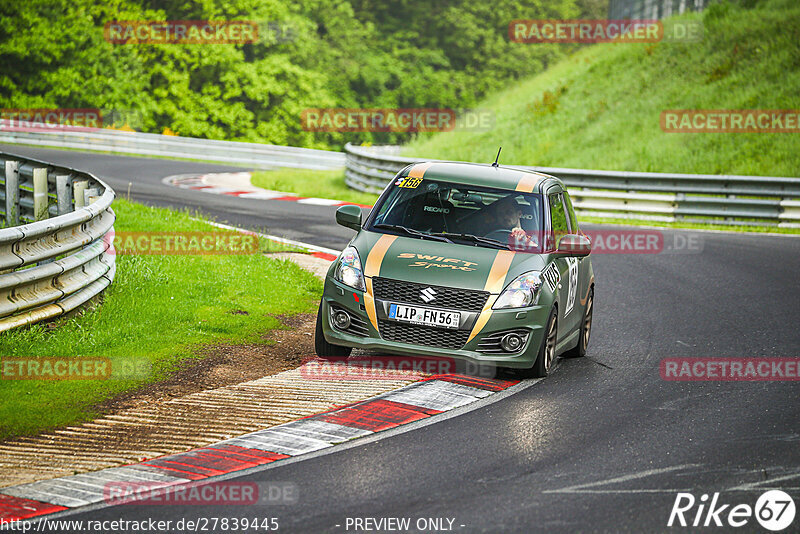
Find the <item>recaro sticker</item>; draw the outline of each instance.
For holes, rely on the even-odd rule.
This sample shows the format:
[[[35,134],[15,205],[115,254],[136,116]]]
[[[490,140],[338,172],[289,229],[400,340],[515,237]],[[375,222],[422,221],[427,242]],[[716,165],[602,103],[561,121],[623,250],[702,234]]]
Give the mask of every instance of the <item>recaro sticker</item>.
[[[560,273],[554,262],[551,262],[547,267],[542,273],[542,275],[551,291],[554,292],[560,280]]]

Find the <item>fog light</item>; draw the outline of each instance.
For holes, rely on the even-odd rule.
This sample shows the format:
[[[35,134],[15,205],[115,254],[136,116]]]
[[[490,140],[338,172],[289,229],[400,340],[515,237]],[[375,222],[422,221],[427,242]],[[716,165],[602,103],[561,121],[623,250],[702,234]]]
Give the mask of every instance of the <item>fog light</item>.
[[[511,333],[504,335],[500,342],[502,349],[507,352],[516,352],[520,350],[523,344],[523,340],[518,334],[514,333]]]
[[[345,330],[350,326],[351,322],[350,315],[343,311],[337,311],[334,313],[333,320],[334,324],[338,329]]]

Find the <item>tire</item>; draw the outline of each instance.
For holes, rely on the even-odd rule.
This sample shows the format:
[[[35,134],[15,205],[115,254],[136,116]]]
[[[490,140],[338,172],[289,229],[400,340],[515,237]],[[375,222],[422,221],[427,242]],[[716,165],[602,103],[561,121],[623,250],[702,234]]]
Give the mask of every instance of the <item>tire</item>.
[[[536,360],[531,368],[518,371],[519,375],[524,378],[539,378],[546,377],[551,370],[555,359],[555,350],[557,338],[557,324],[556,309],[553,307],[547,321],[545,331]]]
[[[340,346],[329,343],[325,340],[322,325],[322,315],[323,311],[322,302],[320,302],[316,323],[314,343],[316,356],[322,359],[346,359],[350,354],[352,349],[349,347]]]
[[[563,354],[563,357],[570,358],[582,357],[585,356],[589,341],[591,332],[593,309],[593,288],[590,288],[580,328],[579,341],[576,346]]]

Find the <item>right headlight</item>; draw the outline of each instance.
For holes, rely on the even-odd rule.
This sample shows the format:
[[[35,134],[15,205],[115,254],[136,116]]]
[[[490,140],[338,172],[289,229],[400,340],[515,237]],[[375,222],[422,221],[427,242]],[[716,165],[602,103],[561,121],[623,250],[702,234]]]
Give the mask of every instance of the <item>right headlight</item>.
[[[530,306],[535,304],[538,298],[538,292],[541,287],[542,283],[541,273],[537,271],[532,271],[519,276],[506,287],[492,307],[494,309],[520,308]]]
[[[338,281],[350,287],[363,291],[365,290],[365,281],[358,251],[353,246],[348,246],[342,252],[339,259],[334,274],[334,278]]]

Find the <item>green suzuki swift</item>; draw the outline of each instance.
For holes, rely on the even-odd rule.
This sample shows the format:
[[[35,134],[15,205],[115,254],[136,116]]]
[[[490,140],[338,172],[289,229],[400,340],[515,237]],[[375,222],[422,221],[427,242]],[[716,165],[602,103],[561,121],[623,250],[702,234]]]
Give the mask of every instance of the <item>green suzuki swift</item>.
[[[493,165],[440,162],[410,164],[387,186],[364,223],[358,206],[341,206],[336,213],[337,222],[358,232],[327,272],[316,325],[315,350],[320,358],[343,358],[355,347],[400,355],[456,358],[475,363],[515,369],[527,376],[547,376],[557,356],[584,356],[591,332],[594,282],[589,239],[580,231],[567,190],[559,179],[545,174]]]

